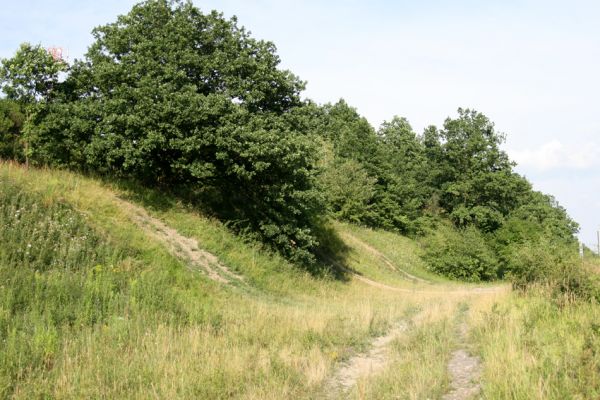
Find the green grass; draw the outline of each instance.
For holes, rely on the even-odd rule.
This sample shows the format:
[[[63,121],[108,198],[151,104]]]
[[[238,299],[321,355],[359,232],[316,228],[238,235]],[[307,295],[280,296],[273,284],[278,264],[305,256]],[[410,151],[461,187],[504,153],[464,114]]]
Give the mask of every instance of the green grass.
[[[441,300],[432,300],[422,314],[417,314],[416,321],[407,333],[393,342],[390,351],[390,363],[384,372],[371,379],[361,380],[350,394],[350,398],[363,399],[432,399],[439,398],[448,390],[449,380],[447,372],[447,364],[455,345],[453,331],[455,325],[453,321],[457,303],[453,301]]]
[[[149,398],[313,398],[336,363],[361,349],[405,315],[407,309],[426,300],[405,298],[346,279],[337,279],[327,274],[316,276],[291,264],[259,244],[233,234],[219,221],[205,217],[165,195],[163,205],[143,201],[145,196],[157,196],[156,191],[147,193],[66,172],[22,168],[12,164],[0,164],[0,174],[2,223],[11,229],[3,229],[0,250],[0,372],[0,398]],[[229,267],[245,275],[253,291],[219,285],[186,268],[183,262],[171,256],[162,244],[147,236],[134,224],[115,196],[134,199],[183,234],[197,238],[201,247],[215,253]]]
[[[448,390],[447,361],[456,345],[454,320],[458,303],[469,303],[470,340],[483,362],[483,396],[490,399],[583,399],[600,397],[600,305],[582,302],[554,301],[545,293],[473,292],[455,290],[472,286],[448,281],[430,273],[419,257],[419,243],[400,235],[333,222],[325,236],[336,262],[378,282],[397,287],[434,289],[427,292],[398,292],[370,286],[348,275],[334,273],[327,262],[310,271],[292,264],[259,243],[231,231],[224,223],[205,215],[173,196],[125,182],[109,182],[62,171],[26,169],[16,165],[0,163],[0,384],[0,398],[113,398],[310,399],[323,397],[326,382],[340,362],[369,348],[369,343],[415,309],[421,309],[414,328],[392,343],[388,367],[378,375],[361,378],[348,396],[358,398],[438,398]],[[183,261],[171,255],[164,245],[138,227],[119,198],[134,202],[182,234],[196,239],[202,248],[218,256],[223,263],[243,276],[248,285],[230,286],[218,284],[187,268]],[[410,283],[402,274],[387,267],[382,256],[401,269],[433,283]],[[598,266],[596,259],[586,260],[592,270]]]
[[[395,267],[419,278],[434,283],[451,283],[448,279],[430,272],[420,256],[421,252],[418,242],[409,238],[386,231],[367,228],[340,222],[336,222],[334,226],[341,236],[351,235],[347,242],[353,245],[354,251],[349,253],[354,259],[357,271],[361,272],[385,282],[400,285],[406,285],[407,281],[403,275],[396,272],[386,266],[381,257],[365,249],[363,245],[354,243],[353,237],[383,253],[388,261]]]
[[[600,399],[600,305],[587,302],[563,302],[551,301],[545,289],[537,289],[525,294],[513,294],[505,301],[493,305],[492,310],[480,313],[474,317],[474,336],[484,363],[484,398],[492,399]]]
[[[125,229],[113,238],[105,237],[93,228],[94,220],[77,211],[61,196],[54,196],[58,191],[29,191],[18,183],[32,185],[31,181],[15,181],[7,169],[3,169],[0,181],[0,284],[0,339],[3,344],[0,354],[0,398],[19,393],[19,384],[30,379],[49,380],[60,360],[65,344],[83,332],[118,324],[125,320],[141,320],[145,324],[202,322],[212,317],[203,315],[204,307],[196,308],[187,301],[206,291],[194,291],[202,282],[189,281],[179,263],[157,248],[136,246],[135,242],[120,242],[129,232]],[[161,268],[151,269],[157,266],[144,262],[151,259],[161,264]],[[180,293],[187,290],[185,297]]]

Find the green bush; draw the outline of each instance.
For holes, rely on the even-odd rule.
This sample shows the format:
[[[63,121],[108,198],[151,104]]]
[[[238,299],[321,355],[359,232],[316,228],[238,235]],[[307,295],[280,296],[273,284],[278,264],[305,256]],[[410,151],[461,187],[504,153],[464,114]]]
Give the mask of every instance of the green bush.
[[[446,225],[442,225],[423,239],[423,258],[432,271],[454,279],[460,279],[473,282],[496,279],[498,275],[498,261],[495,255],[486,242],[482,234],[475,227],[469,227],[462,229],[456,229]]]
[[[376,179],[369,176],[368,174],[359,162],[350,159],[348,160],[335,160],[325,167],[320,177],[319,183],[322,189],[333,216],[338,219],[360,224],[372,220],[371,202],[375,194],[375,186]]]
[[[554,297],[565,295],[569,297],[590,300],[595,299],[600,301],[600,280],[596,274],[586,270],[574,247],[552,241],[544,236],[536,240],[528,241],[510,246],[505,252],[507,256],[507,275],[513,283],[514,287],[523,290],[533,285],[544,285],[549,287]]]
[[[0,99],[0,159],[22,159],[23,153],[21,138],[22,130],[25,118],[22,108],[14,101],[6,99]]]
[[[54,98],[40,106],[34,118],[35,130],[32,134],[32,158],[36,163],[98,172],[109,176],[131,178],[148,185],[209,192],[212,211],[242,229],[250,229],[264,241],[294,260],[310,263],[315,259],[311,254],[318,244],[313,231],[315,217],[322,209],[319,193],[313,190],[317,149],[309,128],[307,105],[299,96],[305,84],[288,71],[278,68],[280,60],[272,43],[253,39],[234,19],[226,19],[216,12],[204,14],[190,2],[152,0],[136,4],[127,15],[120,16],[117,21],[93,29],[94,42],[89,48],[85,61],[75,63]]]
[[[408,234],[422,234],[433,217],[448,220],[465,231],[428,238],[426,242],[438,242],[443,250],[428,249],[432,269],[453,277],[472,280],[491,279],[503,274],[504,258],[500,270],[482,235],[491,236],[503,229],[497,240],[501,249],[512,242],[520,220],[538,224],[537,228],[568,241],[578,228],[553,198],[533,191],[529,181],[513,171],[514,164],[500,147],[506,138],[483,113],[459,107],[458,117],[446,119],[441,130],[432,125],[419,136],[405,118],[395,117],[377,129],[344,101],[319,106],[301,96],[306,84],[288,70],[282,70],[274,43],[255,39],[236,21],[214,11],[205,14],[190,1],[146,0],[135,5],[127,14],[92,31],[94,40],[84,58],[70,65],[53,59],[41,45],[22,44],[13,57],[0,62],[0,87],[9,100],[0,100],[0,157],[16,158],[33,164],[87,171],[184,194],[186,199],[238,230],[266,242],[291,260],[314,269],[319,246],[318,230],[328,208],[335,218]],[[44,260],[48,254],[32,254],[36,249],[21,253],[21,261]]]

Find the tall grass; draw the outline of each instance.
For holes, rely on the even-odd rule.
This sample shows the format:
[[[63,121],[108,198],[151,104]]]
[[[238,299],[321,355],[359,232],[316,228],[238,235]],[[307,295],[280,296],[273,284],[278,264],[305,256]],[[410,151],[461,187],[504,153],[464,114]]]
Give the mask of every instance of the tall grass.
[[[123,254],[106,243],[88,226],[82,217],[69,206],[61,202],[48,203],[40,196],[27,193],[4,178],[0,183],[0,340],[0,397],[4,397],[13,390],[16,382],[32,374],[41,373],[52,368],[55,362],[63,332],[82,326],[88,326],[104,320],[109,314],[124,307],[124,299],[120,294],[123,286],[127,285],[127,277],[116,272],[116,267],[122,260]]]
[[[0,183],[0,240],[3,244],[0,255],[0,262],[8,266],[25,268],[41,272],[53,269],[64,269],[72,271],[98,264],[115,264],[120,258],[119,253],[102,241],[86,223],[83,217],[64,202],[45,202],[41,196],[27,193],[18,186],[3,179]]]
[[[24,169],[14,165],[0,164],[2,224],[6,225],[0,245],[0,398],[234,398],[253,399],[316,398],[335,364],[366,347],[372,338],[383,333],[414,305],[428,301],[429,297],[408,298],[350,281],[314,277],[254,243],[233,235],[220,223],[175,203],[149,210],[187,235],[198,239],[201,246],[216,253],[228,266],[244,274],[257,291],[251,294],[217,284],[189,270],[160,244],[137,228],[115,197],[129,195],[114,187],[66,172]],[[358,259],[365,258],[357,247]]]
[[[361,380],[357,385],[350,398],[361,400],[370,399],[411,399],[415,400],[439,398],[447,391],[449,380],[447,372],[447,366],[455,340],[453,333],[454,324],[453,319],[458,299],[431,299],[424,309],[417,314],[407,334],[399,337],[392,343],[390,354],[390,364],[383,373],[370,379]]]
[[[525,293],[512,295],[507,301],[494,304],[492,310],[473,314],[474,333],[473,337],[479,347],[484,363],[484,378],[483,396],[488,399],[600,399],[600,308],[599,304],[576,300],[568,296],[562,301],[556,301],[553,287],[536,287]]]

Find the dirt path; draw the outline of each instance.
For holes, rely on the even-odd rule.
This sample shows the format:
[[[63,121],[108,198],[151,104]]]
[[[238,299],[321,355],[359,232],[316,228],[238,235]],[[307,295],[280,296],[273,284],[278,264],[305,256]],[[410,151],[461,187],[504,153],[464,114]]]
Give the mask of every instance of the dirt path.
[[[392,270],[400,273],[410,280],[420,283],[431,283],[430,281],[416,276],[402,269],[397,266],[384,254],[372,246],[355,236],[350,233],[346,232],[342,232],[341,235],[343,237],[347,240],[353,243],[362,247],[369,252],[369,253],[383,261],[383,262],[388,268]]]
[[[363,378],[381,371],[386,367],[389,361],[388,354],[389,348],[389,344],[407,330],[409,325],[406,321],[400,321],[397,325],[390,330],[386,335],[375,338],[372,342],[368,351],[355,355],[341,365],[327,382],[325,386],[328,398],[337,398],[342,395],[355,386],[359,379]]]
[[[472,399],[479,395],[481,388],[480,382],[481,372],[481,363],[479,358],[470,354],[466,349],[467,333],[468,329],[467,325],[464,321],[460,323],[458,336],[462,347],[454,351],[448,365],[448,371],[451,378],[451,391],[443,396],[441,400],[465,400]]]
[[[216,256],[200,248],[196,240],[182,235],[158,219],[149,215],[143,208],[116,197],[122,209],[126,211],[133,222],[152,238],[165,245],[171,254],[185,261],[189,269],[203,273],[214,281],[226,284],[236,281],[243,283],[244,279],[221,263]],[[375,338],[370,345],[368,351],[353,356],[339,367],[325,385],[327,396],[334,398],[347,392],[361,379],[377,373],[384,369],[389,361],[388,355],[389,345],[392,341],[407,331],[410,324],[406,321],[401,321],[385,335]],[[443,396],[442,400],[464,400],[471,399],[480,393],[479,379],[481,374],[480,359],[469,354],[465,348],[460,348],[454,352],[448,366],[448,371],[451,377],[451,391]],[[362,282],[375,287],[398,292],[412,293],[416,292],[438,294],[443,292],[449,294],[488,293],[505,289],[501,287],[455,289],[457,290],[439,289],[399,288],[375,281],[346,269],[353,277]],[[382,260],[387,267],[404,274],[408,278],[416,282],[431,283],[396,267],[386,256],[373,247],[352,235],[345,232],[344,236],[350,241],[361,246]],[[459,341],[462,347],[466,346],[467,326],[462,322],[459,331]]]
[[[501,285],[490,287],[459,288],[455,289],[451,289],[445,288],[437,289],[407,288],[403,288],[392,286],[372,280],[346,268],[340,267],[350,274],[356,279],[366,284],[374,287],[396,292],[409,293],[441,294],[443,293],[461,295],[477,293],[492,293],[505,291],[510,288],[506,285],[501,286]]]
[[[165,245],[171,254],[176,257],[185,261],[188,268],[193,271],[198,271],[203,273],[213,280],[217,282],[228,284],[234,281],[243,282],[243,277],[230,270],[218,260],[216,256],[200,248],[196,240],[182,235],[158,219],[149,215],[143,208],[126,201],[117,197],[116,200],[120,205],[120,207],[128,213],[133,222],[137,225],[147,234],[159,242]]]
[[[389,346],[393,340],[408,332],[410,326],[422,324],[427,318],[428,311],[424,310],[410,320],[401,321],[385,335],[375,338],[371,343],[367,351],[355,355],[345,362],[341,363],[326,382],[325,387],[325,397],[331,399],[346,398],[351,390],[361,380],[383,371],[389,365]],[[461,320],[456,333],[459,344],[459,348],[453,352],[447,368],[451,378],[450,391],[443,396],[441,400],[471,400],[477,398],[481,391],[480,379],[481,375],[481,362],[479,358],[470,354],[467,348],[467,339],[468,327],[465,322]]]

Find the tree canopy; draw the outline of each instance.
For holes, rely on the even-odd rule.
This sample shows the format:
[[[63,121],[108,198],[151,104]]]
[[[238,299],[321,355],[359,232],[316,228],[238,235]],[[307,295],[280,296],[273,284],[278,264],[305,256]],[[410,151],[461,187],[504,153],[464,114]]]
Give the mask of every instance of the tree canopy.
[[[31,157],[34,164],[57,166],[133,180],[182,192],[236,228],[251,233],[296,262],[312,264],[317,253],[319,224],[329,217],[412,235],[425,235],[438,227],[438,235],[429,235],[435,246],[425,246],[431,264],[439,272],[466,280],[492,279],[510,270],[509,246],[545,239],[569,244],[578,227],[552,198],[534,191],[527,180],[513,171],[514,164],[501,147],[505,138],[482,112],[459,108],[457,117],[446,119],[442,127],[430,126],[419,135],[404,117],[394,117],[376,129],[343,99],[334,104],[318,105],[301,97],[305,84],[291,72],[279,68],[280,61],[273,43],[255,39],[234,18],[227,19],[217,12],[203,13],[189,1],[149,0],[135,5],[129,13],[92,31],[94,40],[84,58],[69,65],[54,58],[40,46],[23,44],[12,58],[1,60],[0,85],[7,98],[0,100],[0,157],[21,160]]]
[[[0,87],[8,99],[17,101],[23,104],[32,104],[40,100],[47,100],[59,82],[59,74],[67,70],[67,64],[61,60],[54,59],[52,55],[39,45],[32,45],[28,43],[23,43],[12,58],[3,60],[0,70]]]

